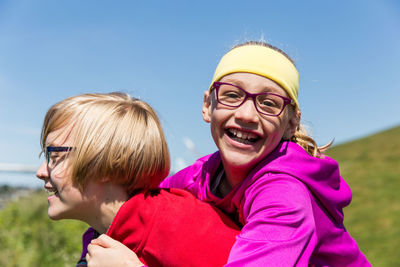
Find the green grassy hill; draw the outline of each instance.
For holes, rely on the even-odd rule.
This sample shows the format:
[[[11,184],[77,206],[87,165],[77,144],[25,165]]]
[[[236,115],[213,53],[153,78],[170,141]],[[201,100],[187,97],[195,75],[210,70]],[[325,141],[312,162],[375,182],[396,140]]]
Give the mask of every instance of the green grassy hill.
[[[400,126],[358,140],[336,146],[328,150],[327,154],[338,161],[341,170],[341,174],[351,187],[353,194],[353,200],[349,207],[345,208],[345,225],[373,266],[400,266],[400,260],[397,254],[400,247]]]
[[[345,225],[373,266],[400,266],[400,260],[397,254],[400,244],[400,126],[374,135],[351,142],[335,146],[329,150],[327,154],[339,162],[342,175],[352,188],[353,194],[353,200],[350,206],[345,209]],[[81,248],[81,233],[87,228],[85,224],[70,220],[52,221],[47,217],[47,195],[43,192],[35,192],[30,195],[8,204],[0,212],[0,266],[74,266],[80,254]]]

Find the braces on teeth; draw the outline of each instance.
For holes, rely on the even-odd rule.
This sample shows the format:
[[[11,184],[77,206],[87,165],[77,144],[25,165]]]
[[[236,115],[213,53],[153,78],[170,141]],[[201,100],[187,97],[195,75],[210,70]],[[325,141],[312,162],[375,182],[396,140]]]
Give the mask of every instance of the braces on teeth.
[[[245,140],[253,140],[257,138],[257,136],[251,133],[242,132],[235,129],[231,129],[229,130],[235,137]]]
[[[57,191],[58,190],[52,189],[47,189],[45,188],[46,193],[50,196],[55,194]]]

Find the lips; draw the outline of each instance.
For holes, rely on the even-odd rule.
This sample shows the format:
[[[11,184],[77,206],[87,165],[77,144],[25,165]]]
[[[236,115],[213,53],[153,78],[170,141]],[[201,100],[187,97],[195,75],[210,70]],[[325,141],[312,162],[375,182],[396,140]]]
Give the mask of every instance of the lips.
[[[227,135],[232,139],[240,143],[247,144],[253,144],[259,140],[260,138],[259,136],[253,133],[239,130],[237,129],[232,128],[227,130]]]

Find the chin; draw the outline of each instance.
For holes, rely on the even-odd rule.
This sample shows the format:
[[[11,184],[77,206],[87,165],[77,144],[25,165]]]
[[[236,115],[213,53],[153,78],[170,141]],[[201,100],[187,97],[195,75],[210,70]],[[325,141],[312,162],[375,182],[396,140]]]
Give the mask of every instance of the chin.
[[[250,153],[245,154],[239,151],[240,152],[234,151],[229,152],[230,155],[226,161],[229,162],[230,165],[234,167],[250,168],[251,167],[261,160],[259,157],[252,155],[248,154]]]
[[[59,220],[64,219],[59,216],[48,213],[48,217],[52,220],[57,220],[55,221]]]
[[[52,220],[56,220],[67,219],[67,218],[58,212],[52,211],[50,208],[48,211],[48,217]]]

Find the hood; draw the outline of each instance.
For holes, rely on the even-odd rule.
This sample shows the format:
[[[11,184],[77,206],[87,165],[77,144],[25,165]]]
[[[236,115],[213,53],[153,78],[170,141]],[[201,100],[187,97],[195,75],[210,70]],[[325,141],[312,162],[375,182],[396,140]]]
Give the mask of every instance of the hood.
[[[261,162],[258,165],[255,169],[255,172],[269,172],[284,173],[293,176],[305,184],[316,198],[337,223],[343,223],[343,208],[350,204],[352,196],[350,188],[340,175],[339,170],[338,163],[334,160],[325,155],[321,158],[317,158],[310,155],[300,146],[292,142],[285,141],[279,144],[276,149]],[[255,173],[253,177],[260,176]]]

